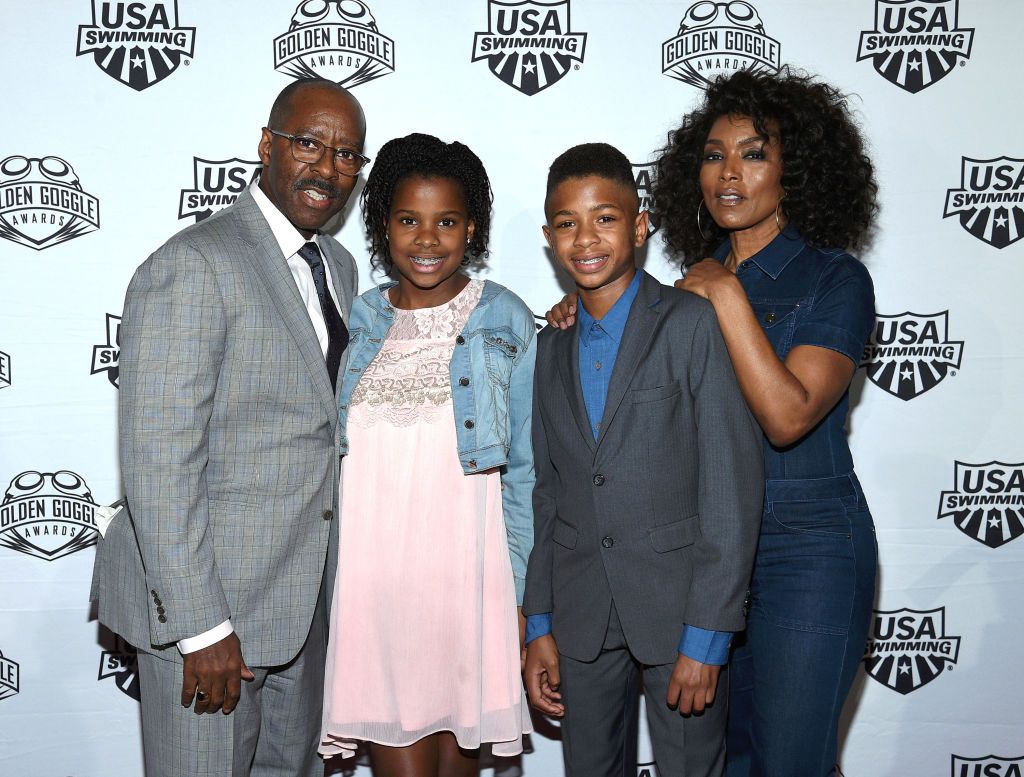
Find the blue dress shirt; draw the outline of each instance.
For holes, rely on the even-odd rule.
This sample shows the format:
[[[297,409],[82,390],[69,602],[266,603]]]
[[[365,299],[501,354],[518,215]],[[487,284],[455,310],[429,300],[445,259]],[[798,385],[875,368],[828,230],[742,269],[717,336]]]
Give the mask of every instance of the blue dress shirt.
[[[637,270],[631,283],[601,320],[594,319],[580,301],[577,309],[579,346],[579,372],[582,393],[595,441],[599,437],[610,381],[629,313],[639,291],[641,272]],[[732,633],[707,630],[684,624],[677,651],[702,663],[720,665],[726,664]],[[551,632],[552,624],[551,612],[528,616],[525,643]]]

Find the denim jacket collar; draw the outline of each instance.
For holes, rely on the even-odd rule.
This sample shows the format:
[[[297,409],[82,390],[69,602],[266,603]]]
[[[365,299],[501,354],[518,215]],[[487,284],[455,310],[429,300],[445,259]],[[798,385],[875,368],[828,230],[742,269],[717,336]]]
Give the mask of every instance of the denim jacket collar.
[[[398,285],[397,281],[392,280],[377,285],[378,294],[364,294],[363,299],[376,313],[390,319],[394,318],[394,307],[390,302],[387,292]],[[490,281],[484,281],[484,287],[476,309],[481,308],[489,303],[505,289]]]
[[[805,240],[794,227],[788,226],[767,245],[755,254],[746,260],[755,264],[773,280],[777,280],[792,260],[802,252],[807,245]],[[726,239],[714,252],[713,257],[718,261],[724,263],[731,249],[730,241]]]

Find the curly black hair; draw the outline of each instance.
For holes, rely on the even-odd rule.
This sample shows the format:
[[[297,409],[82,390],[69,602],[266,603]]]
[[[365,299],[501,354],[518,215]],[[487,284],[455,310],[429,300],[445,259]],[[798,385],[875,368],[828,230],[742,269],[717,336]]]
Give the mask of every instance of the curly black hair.
[[[618,149],[608,143],[585,143],[571,148],[559,155],[551,164],[547,179],[545,208],[553,190],[564,181],[571,178],[580,178],[592,175],[618,182],[634,192],[636,186],[631,164],[626,156]]]
[[[391,273],[392,264],[387,241],[387,229],[395,190],[399,183],[411,177],[444,178],[458,182],[462,188],[468,217],[475,225],[463,262],[464,266],[481,267],[487,255],[493,197],[487,173],[480,159],[465,145],[456,141],[447,144],[432,135],[414,133],[403,137],[390,140],[381,148],[371,169],[361,196],[362,213],[371,253],[371,267]]]
[[[703,104],[684,116],[657,160],[653,190],[654,215],[660,219],[661,233],[668,249],[688,265],[707,257],[727,235],[705,212],[701,223],[706,239],[698,228],[697,216],[702,197],[699,181],[706,138],[716,119],[727,115],[749,117],[758,133],[766,138],[777,133],[782,155],[782,186],[786,193],[782,208],[789,221],[809,243],[823,248],[856,249],[864,245],[878,207],[874,170],[863,139],[846,103],[846,96],[835,87],[785,66],[777,75],[742,70],[716,79],[706,91]]]

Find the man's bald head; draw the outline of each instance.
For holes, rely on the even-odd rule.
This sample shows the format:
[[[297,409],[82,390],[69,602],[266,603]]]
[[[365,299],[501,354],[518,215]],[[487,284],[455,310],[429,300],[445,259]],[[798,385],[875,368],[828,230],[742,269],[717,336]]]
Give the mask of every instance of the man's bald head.
[[[358,116],[363,133],[365,135],[365,120],[361,106],[357,99],[345,88],[333,81],[326,79],[319,78],[295,80],[283,88],[273,103],[268,120],[268,127],[276,129],[284,123],[292,110],[298,97],[314,97],[314,93],[318,92],[327,99],[340,99],[350,104]]]

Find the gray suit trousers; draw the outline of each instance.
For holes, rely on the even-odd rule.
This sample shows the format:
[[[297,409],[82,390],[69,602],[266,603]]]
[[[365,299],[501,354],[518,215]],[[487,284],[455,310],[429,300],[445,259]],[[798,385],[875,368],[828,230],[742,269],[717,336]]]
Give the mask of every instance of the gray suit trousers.
[[[636,733],[630,729],[635,723],[636,687],[643,682],[649,731],[660,777],[720,777],[724,771],[728,676],[725,666],[720,676],[715,702],[699,715],[683,716],[666,705],[667,690],[674,664],[643,665],[630,653],[613,603],[604,643],[598,657],[591,661],[580,661],[560,654],[561,694],[566,711],[561,727],[566,777],[619,777],[624,774],[636,774],[636,763],[624,763]]]
[[[299,655],[283,666],[267,668],[250,667],[256,680],[243,682],[240,703],[230,715],[219,713],[198,715],[181,706],[182,664],[139,649],[138,660],[142,697],[142,729],[147,777],[322,777],[324,766],[317,752],[321,724],[326,644],[326,605],[322,589],[310,630]]]

